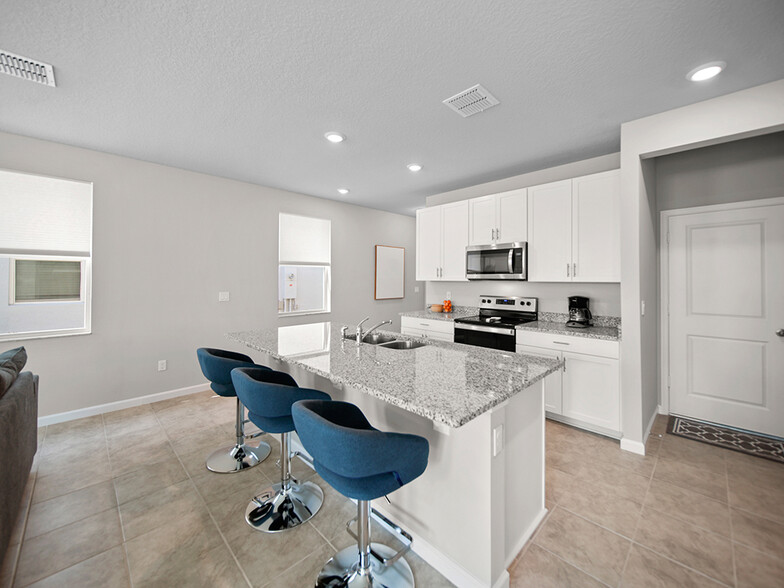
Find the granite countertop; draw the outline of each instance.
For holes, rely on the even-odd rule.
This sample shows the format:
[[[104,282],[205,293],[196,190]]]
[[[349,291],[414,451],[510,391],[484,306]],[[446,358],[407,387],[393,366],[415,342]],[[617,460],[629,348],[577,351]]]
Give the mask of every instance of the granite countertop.
[[[538,356],[505,352],[478,347],[418,338],[387,332],[399,339],[410,339],[426,342],[425,346],[410,350],[398,350],[342,339],[340,325],[327,322],[252,331],[228,333],[227,338],[291,364],[296,365],[339,384],[352,387],[408,411],[451,427],[460,427],[560,368],[563,361]]]
[[[516,326],[517,330],[527,331],[544,332],[555,334],[596,339],[615,341],[620,341],[620,333],[618,327],[602,326],[594,326],[583,328],[572,328],[566,327],[564,322],[535,321]]]
[[[473,307],[457,306],[453,307],[453,311],[448,313],[442,312],[439,313],[433,312],[428,309],[417,311],[406,311],[398,313],[400,316],[416,318],[449,321],[459,318],[477,315],[478,313],[478,307]]]

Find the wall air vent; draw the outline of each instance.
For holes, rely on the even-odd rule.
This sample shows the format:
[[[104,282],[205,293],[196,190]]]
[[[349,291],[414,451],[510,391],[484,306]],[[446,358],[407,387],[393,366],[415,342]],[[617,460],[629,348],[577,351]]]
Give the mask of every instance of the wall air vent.
[[[56,85],[52,66],[48,64],[36,61],[2,50],[0,50],[0,72],[31,81],[54,87]]]
[[[499,100],[492,95],[481,85],[474,86],[443,101],[444,104],[462,116],[467,117],[481,112],[493,106],[499,104]]]

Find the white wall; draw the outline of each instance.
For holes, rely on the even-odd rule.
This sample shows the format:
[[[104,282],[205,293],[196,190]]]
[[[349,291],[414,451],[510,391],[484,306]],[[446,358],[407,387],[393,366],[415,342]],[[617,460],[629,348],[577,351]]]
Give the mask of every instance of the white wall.
[[[622,245],[621,274],[622,278],[621,303],[623,328],[621,373],[623,448],[641,450],[646,426],[658,402],[657,369],[658,330],[659,326],[657,313],[646,310],[646,316],[641,316],[641,302],[646,301],[646,309],[657,308],[658,301],[656,173],[651,158],[784,130],[784,80],[774,82],[627,123],[621,127],[621,241]]]
[[[538,298],[540,312],[568,313],[568,296],[586,296],[590,298],[589,306],[593,315],[620,317],[620,284],[579,283],[571,284],[549,283],[535,283],[499,280],[495,281],[449,282],[427,282],[426,297],[426,304],[442,303],[444,299],[451,297],[453,305],[470,306],[478,306],[480,295],[503,296],[522,296]]]
[[[22,341],[29,353],[28,367],[41,376],[40,416],[186,387],[203,382],[194,351],[201,345],[236,349],[223,337],[225,332],[325,320],[356,322],[368,314],[373,321],[392,318],[399,327],[398,312],[424,307],[424,291],[415,295],[415,220],[409,217],[378,211],[20,136],[0,133],[0,168],[94,182],[94,222],[92,335]],[[278,214],[282,211],[332,220],[332,314],[278,319],[277,302]],[[406,297],[402,300],[374,301],[374,244],[396,245],[406,247]],[[230,303],[217,303],[218,291],[231,291]],[[156,372],[158,359],[168,359],[168,371]],[[12,348],[18,343],[6,342],[2,348]]]

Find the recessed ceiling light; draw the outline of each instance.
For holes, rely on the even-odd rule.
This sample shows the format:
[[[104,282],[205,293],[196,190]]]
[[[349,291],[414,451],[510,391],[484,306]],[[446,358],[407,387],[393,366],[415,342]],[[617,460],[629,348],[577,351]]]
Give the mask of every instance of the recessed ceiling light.
[[[339,143],[344,141],[346,137],[342,134],[338,132],[325,132],[325,138],[329,141],[333,143]]]
[[[407,165],[407,167],[410,171],[414,172],[418,172],[422,169],[422,165],[414,163],[412,163]]]
[[[346,195],[350,192],[349,189],[343,188],[338,188],[337,191],[342,195]]]
[[[706,63],[690,71],[686,77],[691,81],[704,81],[712,78],[719,74],[726,66],[726,63],[722,61],[716,61],[714,62]]]

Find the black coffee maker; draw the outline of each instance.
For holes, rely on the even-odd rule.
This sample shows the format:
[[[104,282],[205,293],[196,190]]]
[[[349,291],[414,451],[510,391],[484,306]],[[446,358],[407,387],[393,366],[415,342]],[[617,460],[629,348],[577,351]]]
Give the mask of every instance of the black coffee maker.
[[[569,319],[566,323],[566,326],[572,328],[585,328],[593,325],[592,315],[588,307],[588,298],[580,296],[572,296],[568,298],[569,304]]]

